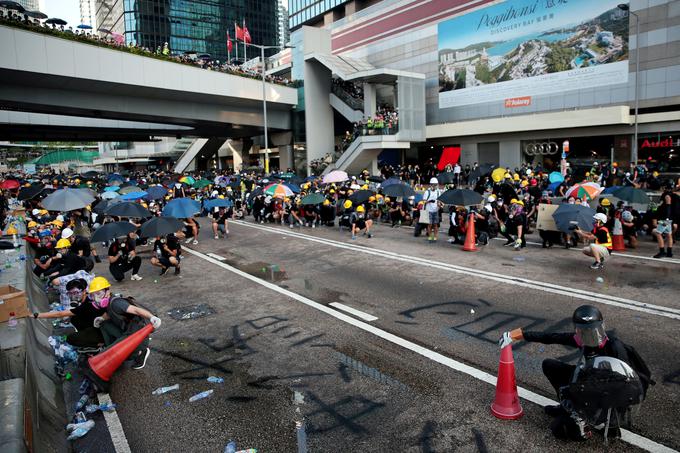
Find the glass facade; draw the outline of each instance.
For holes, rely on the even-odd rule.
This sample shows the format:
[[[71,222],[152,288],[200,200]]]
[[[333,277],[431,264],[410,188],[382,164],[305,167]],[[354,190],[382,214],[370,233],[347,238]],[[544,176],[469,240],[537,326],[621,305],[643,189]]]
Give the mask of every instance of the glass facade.
[[[154,50],[162,46],[167,42],[173,54],[177,54],[191,51],[210,54],[215,60],[227,61],[226,35],[228,31],[233,41],[235,22],[242,26],[244,19],[254,44],[277,45],[278,39],[278,0],[97,0],[97,23],[99,27],[125,35],[126,42],[134,44]],[[235,58],[237,53],[243,59],[243,44],[239,42],[238,51],[234,40],[234,47],[231,57]],[[260,53],[259,49],[247,48],[247,58],[259,57]]]
[[[292,30],[313,19],[347,2],[349,0],[289,0],[289,25],[291,30]]]

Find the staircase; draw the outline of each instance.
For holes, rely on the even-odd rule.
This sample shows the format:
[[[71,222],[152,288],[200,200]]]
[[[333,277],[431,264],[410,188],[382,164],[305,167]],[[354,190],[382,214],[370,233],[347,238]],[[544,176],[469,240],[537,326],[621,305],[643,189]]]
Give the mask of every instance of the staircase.
[[[185,150],[177,160],[174,169],[175,173],[181,173],[189,169],[195,168],[195,160],[200,157],[206,159],[217,153],[219,149],[226,141],[226,139],[213,137],[209,139],[202,138],[196,139]]]
[[[331,92],[329,95],[329,101],[332,107],[351,123],[358,122],[363,118],[363,102],[359,99],[353,97],[343,89],[335,85],[332,85]]]
[[[179,138],[175,143],[169,152],[170,157],[177,158],[179,157],[187,151],[195,141],[197,139],[189,138]]]
[[[395,135],[365,135],[357,137],[350,145],[344,153],[334,163],[330,165],[324,170],[324,175],[333,170],[342,170],[350,174],[356,174],[367,168],[371,174],[377,174],[377,159],[380,153],[385,149],[409,149],[412,144],[408,141],[400,141],[398,133]]]

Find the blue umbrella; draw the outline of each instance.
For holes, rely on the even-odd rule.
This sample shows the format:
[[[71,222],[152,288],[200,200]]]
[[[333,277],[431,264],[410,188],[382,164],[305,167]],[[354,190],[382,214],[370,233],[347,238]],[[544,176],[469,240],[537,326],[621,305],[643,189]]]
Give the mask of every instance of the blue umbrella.
[[[76,28],[86,30],[91,30],[93,27],[89,25],[85,24],[81,24]]]
[[[147,194],[144,199],[151,200],[156,200],[161,199],[168,193],[167,189],[161,186],[152,186],[147,189]]]
[[[229,207],[233,206],[233,202],[229,199],[225,199],[218,198],[214,199],[211,199],[204,202],[204,208],[209,210],[214,208],[217,207]]]
[[[550,184],[547,188],[548,191],[555,193],[557,189],[562,183],[562,182],[557,181],[559,182],[554,182]]]
[[[186,198],[178,198],[170,201],[165,207],[162,212],[162,216],[167,216],[179,218],[189,218],[200,212],[201,208],[199,202]]]
[[[301,192],[301,188],[298,185],[290,183],[284,183],[284,185],[288,187],[295,193],[299,193]]]
[[[549,174],[549,180],[551,183],[560,182],[560,183],[564,181],[564,177],[563,176],[560,172],[555,171]]]
[[[114,173],[109,176],[108,181],[110,183],[113,181],[119,181],[124,182],[125,180],[125,178],[118,174]]]
[[[120,190],[120,187],[118,186],[107,186],[109,187],[105,187],[104,190],[106,192],[116,191]]]
[[[611,186],[611,187],[604,188],[606,189],[601,193],[604,194],[612,194],[623,187],[624,186]]]
[[[139,192],[132,192],[125,194],[120,197],[123,200],[128,200],[126,201],[134,200],[138,200],[145,197],[147,194],[147,192],[141,191]]]
[[[117,192],[113,191],[106,191],[108,192],[104,192],[101,196],[102,199],[110,199],[119,198],[120,196]]]

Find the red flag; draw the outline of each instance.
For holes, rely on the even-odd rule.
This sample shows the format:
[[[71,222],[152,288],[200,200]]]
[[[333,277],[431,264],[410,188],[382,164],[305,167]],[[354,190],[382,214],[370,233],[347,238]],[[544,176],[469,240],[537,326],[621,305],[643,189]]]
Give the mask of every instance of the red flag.
[[[454,165],[459,161],[461,153],[461,146],[448,146],[443,148],[443,151],[437,166],[438,171],[443,171],[445,167],[449,164]]]
[[[233,45],[229,34],[227,31],[227,48],[228,52],[231,52],[233,49]]]
[[[244,42],[249,43],[251,43],[251,36],[247,28],[247,27],[244,26],[243,31],[243,38]]]
[[[238,40],[243,40],[244,38],[244,30],[236,24],[235,25],[235,39]]]

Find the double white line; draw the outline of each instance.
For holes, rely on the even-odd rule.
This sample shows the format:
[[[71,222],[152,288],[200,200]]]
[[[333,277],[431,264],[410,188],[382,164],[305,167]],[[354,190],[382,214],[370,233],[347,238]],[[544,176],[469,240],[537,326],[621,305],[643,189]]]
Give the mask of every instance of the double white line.
[[[233,221],[235,224],[280,235],[293,237],[329,246],[358,252],[379,257],[437,269],[503,283],[571,297],[591,302],[613,306],[673,319],[680,320],[680,310],[601,293],[594,292],[520,277],[514,277],[487,271],[432,260],[415,256],[405,255],[385,250],[359,246],[324,238],[320,238],[297,232],[280,228],[238,221]]]

